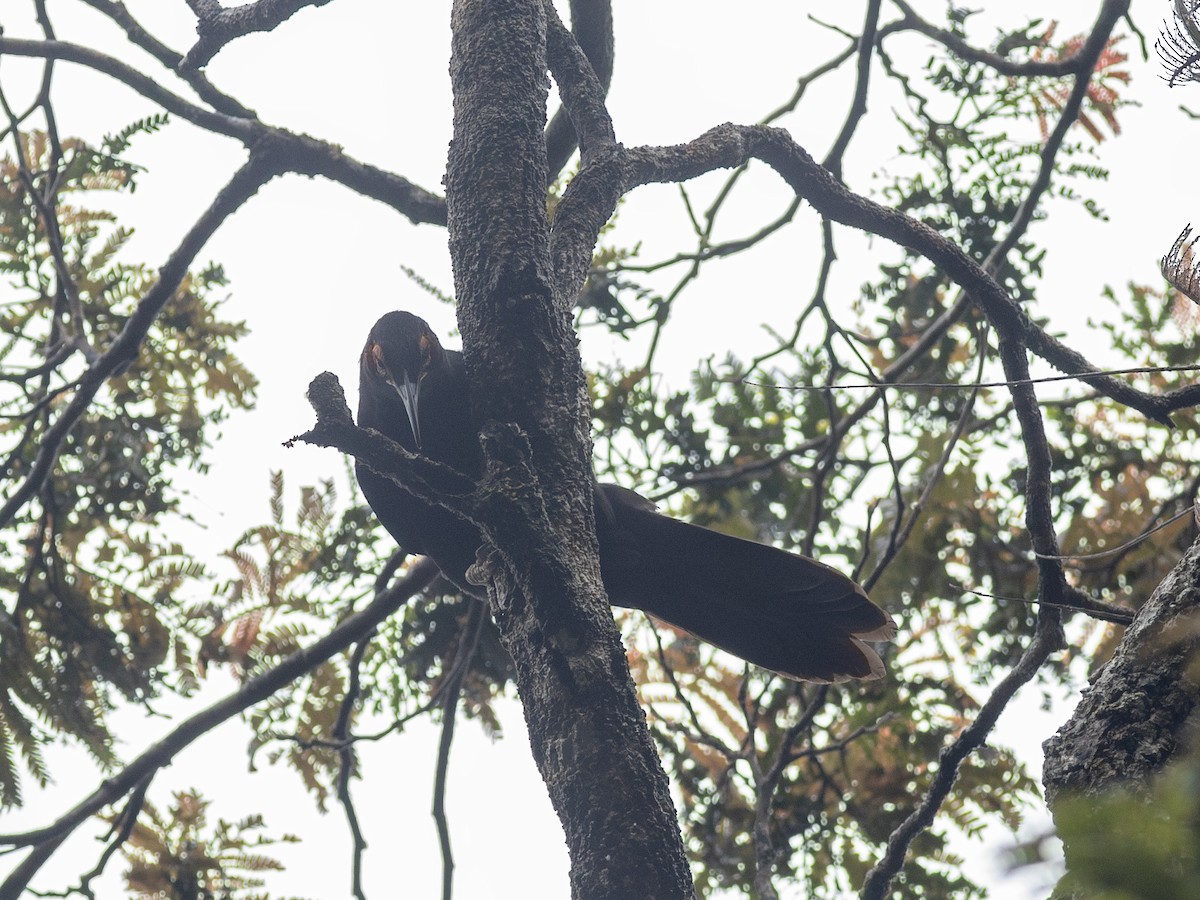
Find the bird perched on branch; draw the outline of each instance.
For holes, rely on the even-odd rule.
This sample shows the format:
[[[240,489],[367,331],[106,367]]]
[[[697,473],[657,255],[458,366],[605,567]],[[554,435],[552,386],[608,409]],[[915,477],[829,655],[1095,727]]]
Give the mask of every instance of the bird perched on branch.
[[[879,678],[884,670],[881,658],[867,642],[889,640],[897,631],[891,617],[872,603],[854,580],[815,560],[666,517],[635,492],[614,485],[596,484],[594,504],[602,576],[611,604],[643,610],[750,662],[796,679],[823,682]],[[484,470],[477,431],[471,425],[469,387],[461,353],[445,350],[424,320],[407,312],[389,312],[372,329],[360,359],[359,427],[375,429],[405,447],[477,479]],[[356,473],[363,493],[382,524],[405,550],[430,556],[448,579],[468,593],[480,594],[464,577],[484,539],[475,525],[437,505],[421,500],[359,462]]]

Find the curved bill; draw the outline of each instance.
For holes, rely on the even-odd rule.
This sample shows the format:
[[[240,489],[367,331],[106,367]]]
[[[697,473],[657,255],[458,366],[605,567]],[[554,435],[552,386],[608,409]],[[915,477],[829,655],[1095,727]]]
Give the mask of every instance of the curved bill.
[[[402,382],[398,384],[392,382],[403,403],[406,410],[417,448],[421,450],[422,442],[419,421],[418,399],[419,393],[419,384],[410,380],[405,372]]]

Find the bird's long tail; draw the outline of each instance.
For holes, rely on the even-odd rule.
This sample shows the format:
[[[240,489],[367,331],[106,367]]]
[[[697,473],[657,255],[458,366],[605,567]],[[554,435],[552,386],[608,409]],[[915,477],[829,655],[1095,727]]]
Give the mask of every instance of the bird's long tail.
[[[796,679],[823,682],[879,678],[885,670],[878,653],[866,642],[889,640],[897,630],[889,615],[872,603],[859,585],[836,570],[806,557],[675,520],[657,513],[647,501],[623,489],[602,485],[599,503],[609,515],[598,515],[605,584],[613,604],[641,609],[753,663]]]

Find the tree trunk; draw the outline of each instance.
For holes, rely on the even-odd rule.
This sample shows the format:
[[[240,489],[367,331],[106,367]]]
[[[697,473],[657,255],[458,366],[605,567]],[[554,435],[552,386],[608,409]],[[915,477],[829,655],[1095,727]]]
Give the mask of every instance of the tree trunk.
[[[1156,589],[1128,629],[1114,657],[1099,672],[1070,719],[1045,744],[1044,784],[1052,812],[1059,801],[1072,796],[1093,796],[1118,787],[1145,794],[1150,779],[1186,748],[1195,725],[1200,663],[1200,540],[1196,542]],[[1065,849],[1069,870],[1072,857],[1069,842]]]
[[[555,278],[546,208],[547,166],[544,133],[548,92],[545,9],[539,0],[457,0],[453,6],[451,76],[454,93],[454,133],[447,166],[448,225],[464,353],[472,388],[473,416],[482,433],[488,471],[480,487],[495,513],[482,526],[490,546],[470,576],[487,584],[494,614],[514,663],[534,755],[564,829],[570,854],[573,898],[693,898],[694,890],[664,772],[650,738],[601,582],[592,510],[593,475],[586,385],[572,325],[573,299],[560,287],[583,277]]]

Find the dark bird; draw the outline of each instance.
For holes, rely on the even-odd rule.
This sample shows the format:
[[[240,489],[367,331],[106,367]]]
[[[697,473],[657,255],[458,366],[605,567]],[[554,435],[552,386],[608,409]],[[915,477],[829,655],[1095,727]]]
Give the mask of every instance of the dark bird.
[[[867,642],[891,639],[897,631],[891,617],[872,603],[856,582],[815,560],[660,515],[651,503],[627,488],[597,483],[594,499],[602,578],[612,604],[639,609],[757,665],[796,679],[823,682],[879,678],[885,670],[878,654]],[[462,354],[444,349],[425,321],[407,312],[392,312],[376,321],[360,359],[359,426],[377,430],[406,448],[477,478],[483,473],[483,461],[478,436],[471,424],[469,390]],[[359,462],[358,483],[379,520],[405,550],[430,556],[448,579],[468,593],[480,594],[464,577],[484,539],[474,526],[437,505],[427,504]]]

